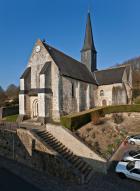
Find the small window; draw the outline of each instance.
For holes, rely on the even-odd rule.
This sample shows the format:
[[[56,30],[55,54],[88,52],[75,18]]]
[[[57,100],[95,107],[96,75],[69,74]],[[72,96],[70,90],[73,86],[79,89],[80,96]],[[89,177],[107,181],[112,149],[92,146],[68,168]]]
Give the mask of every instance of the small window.
[[[76,97],[75,96],[75,90],[74,83],[72,83],[72,98]]]
[[[101,90],[100,92],[100,96],[104,96],[104,90]]]

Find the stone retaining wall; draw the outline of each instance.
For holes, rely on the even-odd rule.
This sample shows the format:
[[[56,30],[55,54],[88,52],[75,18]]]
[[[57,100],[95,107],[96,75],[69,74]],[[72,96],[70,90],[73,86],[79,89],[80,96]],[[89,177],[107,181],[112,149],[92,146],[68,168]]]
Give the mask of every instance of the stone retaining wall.
[[[50,148],[45,145],[40,141],[32,134],[28,131],[23,129],[19,129],[16,131],[11,131],[5,130],[0,129],[0,155],[17,161],[18,162],[42,172],[56,176],[58,176],[73,182],[80,182],[79,174],[76,174],[69,164],[68,164],[54,151]]]

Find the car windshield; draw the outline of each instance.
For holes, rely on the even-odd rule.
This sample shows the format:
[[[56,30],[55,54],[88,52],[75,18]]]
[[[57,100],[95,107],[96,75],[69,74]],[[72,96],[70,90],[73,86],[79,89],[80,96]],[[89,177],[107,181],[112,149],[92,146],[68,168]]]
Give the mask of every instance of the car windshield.
[[[130,171],[131,170],[134,168],[135,164],[135,162],[133,161],[129,163],[128,163],[126,167],[126,169]]]
[[[129,154],[130,156],[134,156],[138,154],[138,152],[136,151],[130,151]]]
[[[140,135],[137,135],[132,138],[140,139]]]

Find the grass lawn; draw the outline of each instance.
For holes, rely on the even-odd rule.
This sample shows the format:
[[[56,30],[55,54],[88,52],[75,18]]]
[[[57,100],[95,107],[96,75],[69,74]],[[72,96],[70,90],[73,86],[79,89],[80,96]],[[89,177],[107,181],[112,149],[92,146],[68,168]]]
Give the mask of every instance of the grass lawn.
[[[16,122],[18,115],[19,114],[15,115],[7,116],[5,119],[5,121],[12,122]]]

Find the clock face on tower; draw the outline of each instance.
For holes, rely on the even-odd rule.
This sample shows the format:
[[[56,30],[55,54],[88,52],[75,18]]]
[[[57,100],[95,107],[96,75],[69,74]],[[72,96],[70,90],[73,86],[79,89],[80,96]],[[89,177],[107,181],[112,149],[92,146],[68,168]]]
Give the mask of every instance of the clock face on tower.
[[[41,48],[38,44],[35,49],[36,53],[40,52]]]

